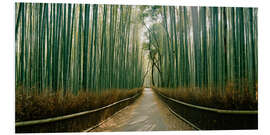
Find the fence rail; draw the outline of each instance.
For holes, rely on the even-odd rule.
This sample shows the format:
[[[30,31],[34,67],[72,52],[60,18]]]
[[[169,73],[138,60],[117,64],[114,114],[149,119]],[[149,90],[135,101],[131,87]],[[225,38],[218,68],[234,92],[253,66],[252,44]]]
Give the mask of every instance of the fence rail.
[[[54,118],[50,118],[38,120],[24,121],[20,122],[16,122],[15,126],[16,128],[16,133],[18,128],[22,129],[23,130],[18,130],[18,132],[22,131],[25,132],[24,128],[27,127],[28,127],[31,129],[30,127],[36,126],[39,127],[45,124],[50,125],[49,127],[53,128],[52,127],[52,123],[61,123],[61,121],[66,121],[70,119],[75,119],[78,117],[82,117],[86,115],[90,115],[90,114],[99,112],[100,111],[106,111],[104,110],[109,109],[112,107],[117,106],[115,105],[123,106],[123,107],[127,105],[121,105],[121,104],[132,100],[136,98],[140,95],[141,95],[141,92],[138,93],[131,97],[127,98],[121,100],[108,105],[103,107],[92,110],[86,111],[81,112],[67,115],[55,117]],[[67,130],[62,129],[60,130],[59,131],[61,132]],[[48,131],[45,130],[44,132],[52,132],[50,131],[52,130]],[[58,131],[51,131],[53,132],[58,132]],[[35,131],[33,132],[38,132],[39,131]],[[30,131],[28,132],[32,132],[33,131]],[[114,111],[116,111],[115,109]],[[28,131],[28,129],[26,130]],[[58,125],[59,127],[59,124]]]
[[[156,93],[160,96],[162,100],[166,102],[168,106],[174,114],[176,114],[181,117],[193,124],[200,129],[204,130],[215,129],[213,130],[222,129],[220,130],[229,129],[257,129],[258,127],[258,111],[256,110],[228,110],[213,108],[200,106],[187,103],[169,97],[163,94],[156,89],[158,88],[154,88]]]

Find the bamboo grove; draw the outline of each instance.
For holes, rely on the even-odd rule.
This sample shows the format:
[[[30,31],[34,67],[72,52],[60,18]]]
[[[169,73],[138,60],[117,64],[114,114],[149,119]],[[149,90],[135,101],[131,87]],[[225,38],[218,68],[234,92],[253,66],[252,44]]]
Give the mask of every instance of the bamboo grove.
[[[194,88],[198,88],[206,93],[216,92],[222,94],[226,94],[226,88],[232,89],[241,94],[250,94],[255,100],[256,96],[258,79],[258,56],[257,8],[218,7],[198,7],[152,6],[142,11],[156,22],[152,24],[148,34],[149,40],[146,49],[150,51],[149,59],[152,61],[152,84],[157,87],[168,88]],[[157,17],[153,17],[153,14],[157,14]]]
[[[128,89],[142,87],[143,81],[142,56],[139,43],[139,25],[136,21],[136,10],[131,6],[75,4],[65,4],[27,3],[16,3],[15,28],[15,42],[16,46],[15,61],[15,65],[16,87],[23,87],[25,91],[35,91],[40,92],[46,89],[53,91],[63,90],[64,92],[69,91],[76,94],[79,90],[88,91],[100,91],[111,88]]]

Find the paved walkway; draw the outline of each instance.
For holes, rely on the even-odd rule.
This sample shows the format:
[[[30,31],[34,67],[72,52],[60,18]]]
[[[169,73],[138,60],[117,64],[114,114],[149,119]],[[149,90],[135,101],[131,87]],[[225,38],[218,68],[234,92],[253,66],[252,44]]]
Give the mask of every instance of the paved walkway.
[[[146,88],[145,90],[144,88],[143,94],[132,104],[117,114],[112,117],[112,118],[90,132],[98,132],[102,131],[106,132],[115,131],[157,131],[180,130],[194,130],[190,126],[183,121],[179,119],[173,114],[169,111],[165,103],[160,100],[156,94],[150,88]]]

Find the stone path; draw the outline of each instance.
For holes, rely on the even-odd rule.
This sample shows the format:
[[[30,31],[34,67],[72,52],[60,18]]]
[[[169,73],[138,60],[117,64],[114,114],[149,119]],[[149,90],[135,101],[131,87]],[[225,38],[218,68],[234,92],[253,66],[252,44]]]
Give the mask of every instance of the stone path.
[[[167,131],[188,130],[194,130],[194,129],[183,121],[178,118],[169,111],[165,103],[161,101],[155,93],[149,88],[145,88],[141,96],[132,104],[117,114],[112,117],[112,118],[90,132],[96,132],[127,131]]]

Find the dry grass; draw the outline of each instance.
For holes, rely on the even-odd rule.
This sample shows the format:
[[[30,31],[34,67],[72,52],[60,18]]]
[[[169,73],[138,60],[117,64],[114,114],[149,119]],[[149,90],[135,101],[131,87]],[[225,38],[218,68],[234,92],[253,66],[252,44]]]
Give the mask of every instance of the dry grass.
[[[75,96],[72,92],[68,92],[64,95],[62,90],[55,93],[50,92],[49,90],[45,90],[40,93],[34,92],[30,92],[26,93],[23,88],[19,87],[16,90],[15,108],[16,118],[16,122],[21,121],[34,120],[47,118],[65,115],[93,109],[99,108],[128,97],[130,97],[141,91],[141,89],[124,90],[114,89],[106,90],[100,93],[94,92],[89,92],[80,90]]]
[[[242,89],[244,90],[242,91],[236,90],[236,88],[234,84],[230,83],[225,87],[224,92],[215,92],[218,91],[214,88],[209,87],[207,88],[200,88],[196,87],[190,88],[161,88],[155,89],[167,96],[178,100],[193,104],[198,105],[209,107],[224,109],[246,110],[257,110],[258,108],[258,98],[256,94],[255,97],[254,97],[249,93],[247,87]],[[258,89],[256,86],[256,92],[257,94]]]

